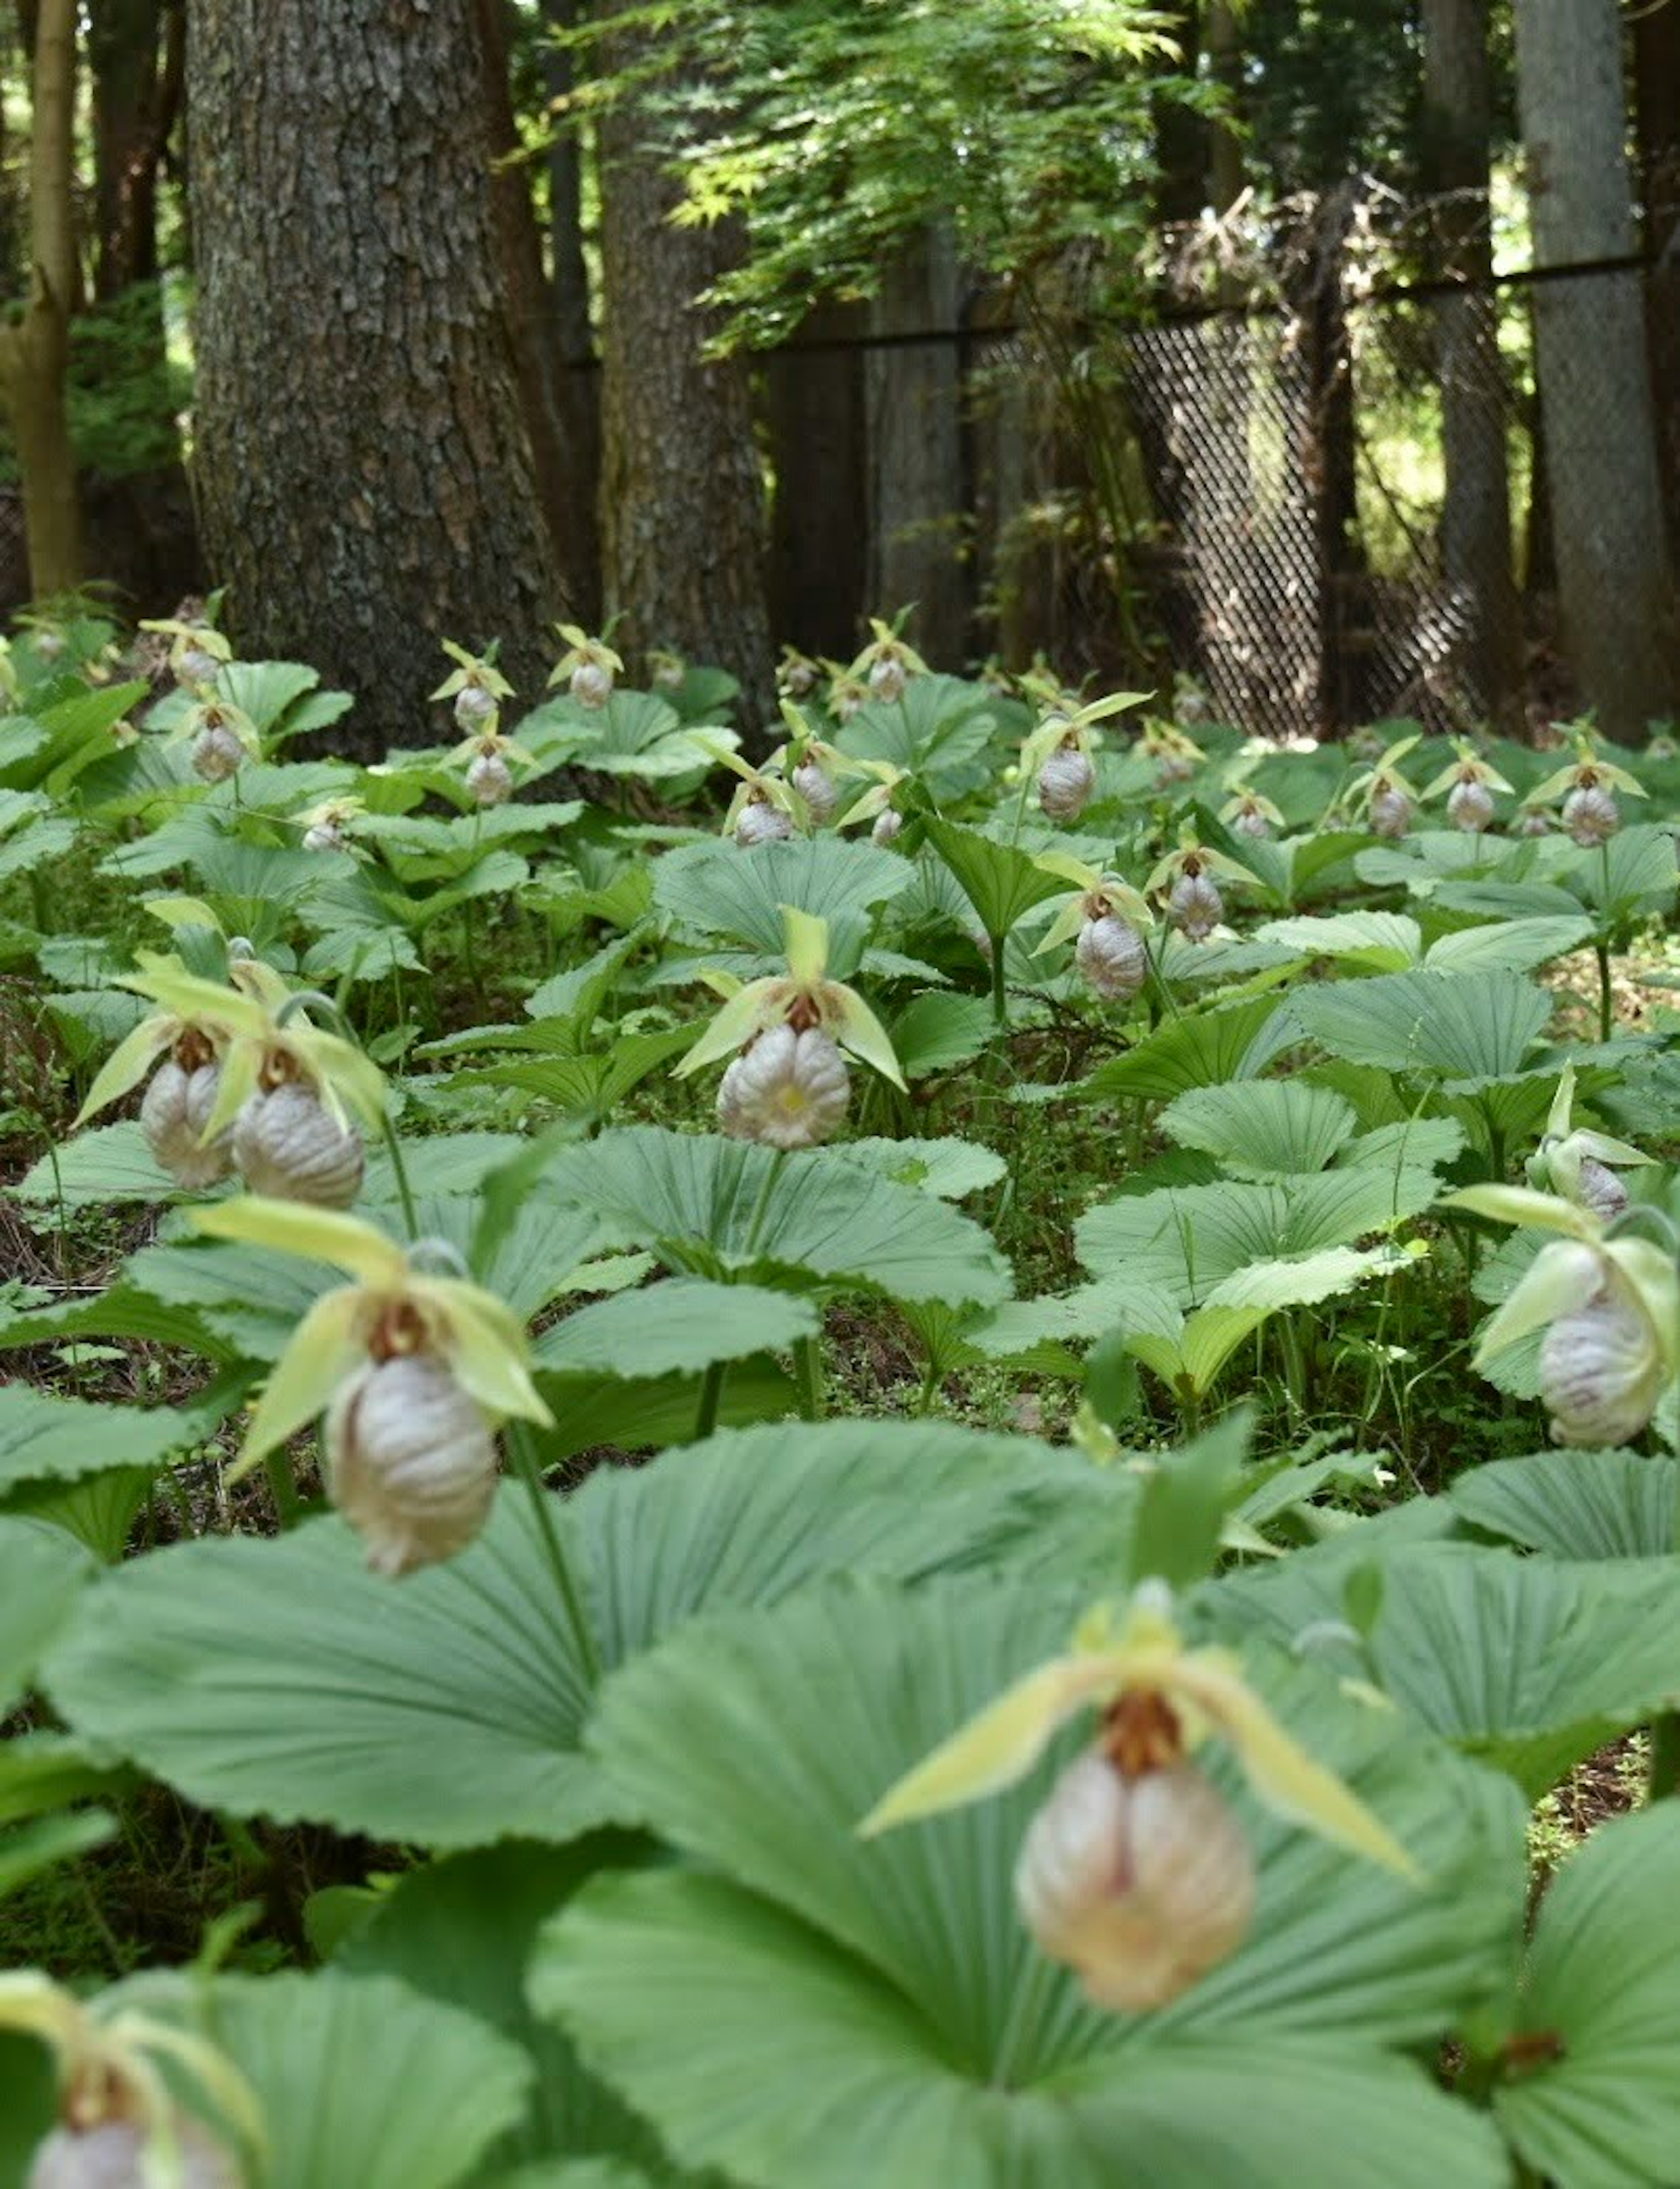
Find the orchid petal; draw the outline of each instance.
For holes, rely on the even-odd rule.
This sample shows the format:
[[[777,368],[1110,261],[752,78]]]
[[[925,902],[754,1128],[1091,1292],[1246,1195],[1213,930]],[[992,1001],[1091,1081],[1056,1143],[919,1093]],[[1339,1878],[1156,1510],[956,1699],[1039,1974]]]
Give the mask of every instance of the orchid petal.
[[[552,1427],[554,1417],[533,1386],[527,1363],[525,1332],[505,1304],[481,1287],[462,1279],[416,1279],[410,1281],[409,1291],[418,1301],[434,1303],[448,1331],[443,1349],[457,1382],[491,1417],[516,1417]]]
[[[1606,1269],[1604,1247],[1576,1238],[1548,1242],[1482,1331],[1474,1359],[1477,1366],[1533,1331],[1553,1321],[1568,1309],[1589,1299],[1604,1282]]]
[[[402,1288],[408,1276],[408,1261],[403,1247],[367,1222],[346,1213],[279,1199],[249,1195],[189,1212],[196,1229],[211,1236],[231,1239],[331,1264],[371,1287],[388,1291]]]
[[[316,1300],[302,1319],[270,1375],[248,1426],[237,1462],[226,1479],[231,1485],[302,1427],[321,1414],[363,1355],[355,1334],[368,1298],[362,1287],[338,1287]]]
[[[763,979],[747,983],[730,998],[673,1070],[673,1078],[683,1078],[702,1066],[735,1052],[781,1015],[781,998],[787,984],[775,979]]]
[[[127,1094],[145,1077],[160,1055],[172,1044],[180,1030],[179,1022],[171,1016],[154,1015],[141,1021],[121,1042],[98,1073],[72,1125],[77,1128],[99,1111]]]
[[[1582,1241],[1595,1242],[1602,1235],[1602,1224],[1591,1212],[1558,1196],[1542,1193],[1530,1188],[1499,1184],[1483,1184],[1463,1188],[1442,1196],[1436,1207],[1463,1209],[1499,1221],[1557,1231]]]
[[[895,1783],[857,1828],[866,1838],[902,1823],[933,1815],[1001,1790],[1018,1780],[1036,1763],[1057,1731],[1083,1707],[1113,1696],[1124,1683],[1113,1652],[1059,1657],[1029,1673]]]
[[[902,1091],[908,1092],[891,1040],[874,1012],[854,991],[838,983],[824,983],[824,1004],[833,1010],[840,1044]]]

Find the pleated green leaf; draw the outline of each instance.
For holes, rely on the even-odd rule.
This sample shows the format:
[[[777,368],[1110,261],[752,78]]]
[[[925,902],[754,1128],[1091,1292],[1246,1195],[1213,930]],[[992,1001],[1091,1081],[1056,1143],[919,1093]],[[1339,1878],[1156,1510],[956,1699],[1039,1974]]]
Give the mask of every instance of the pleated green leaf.
[[[660,909],[698,935],[723,936],[780,960],[784,953],[784,904],[828,922],[832,934],[862,934],[874,909],[906,888],[913,874],[909,862],[876,845],[826,834],[758,846],[746,857],[735,844],[715,840],[680,846],[657,862],[653,870],[655,901]]]
[[[1120,2152],[1130,2179],[1211,2185],[1299,2184],[1302,2141],[1321,2131],[1324,2107],[1369,2106],[1393,2130],[1338,2142],[1339,2181],[1412,2182],[1425,2151],[1457,2181],[1503,2179],[1486,2125],[1383,2050],[1446,2027],[1463,2004],[1508,1983],[1521,1904],[1520,1808],[1506,1790],[1306,1668],[1270,1664],[1261,1678],[1272,1705],[1358,1787],[1431,1872],[1418,1891],[1259,1813],[1232,1787],[1260,1856],[1261,1903],[1254,1935],[1234,1957],[1163,2014],[1107,2017],[1084,2003],[1071,1977],[1039,1955],[1017,1920],[1010,1881],[1016,1847],[1053,1767],[1005,1795],[865,1843],[854,1826],[887,1784],[1009,1680],[1064,1643],[1073,1604],[975,1581],[906,1596],[840,1583],[768,1615],[713,1622],[622,1673],[606,1696],[595,1736],[602,1761],[662,1831],[718,1874],[668,1871],[589,1885],[547,1931],[532,1983],[534,2001],[574,2033],[585,2060],[650,2117],[680,2160],[780,2189],[839,2189],[862,2178],[1015,2189],[1019,2183],[1111,2185]]]
[[[1034,906],[1068,891],[1067,881],[1045,871],[1027,851],[955,823],[939,819],[927,823],[927,840],[951,872],[987,935],[997,942]]]
[[[1573,2189],[1660,2189],[1674,2180],[1680,2139],[1680,1808],[1668,1801],[1602,1825],[1567,1863],[1542,1903],[1523,1987],[1517,2000],[1517,2034],[1529,2040],[1528,2066],[1511,2067],[1494,2091],[1496,2117],[1536,2175]]]
[[[1181,1145],[1208,1151],[1237,1177],[1260,1179],[1314,1172],[1323,1168],[1354,1134],[1358,1119],[1351,1104],[1332,1091],[1299,1080],[1259,1080],[1190,1089],[1172,1101],[1159,1120],[1164,1130]]]
[[[1368,979],[1331,982],[1293,995],[1290,1008],[1305,1032],[1335,1056],[1390,1071],[1435,1077],[1453,1084],[1478,1084],[1521,1071],[1551,1014],[1553,1000],[1546,992],[1513,972],[1488,971],[1454,974],[1418,970]]]
[[[87,1554],[61,1531],[43,1524],[0,1518],[0,1716],[9,1710],[30,1685],[38,1664],[74,1609],[80,1592],[94,1570]]]
[[[815,1307],[798,1296],[750,1285],[731,1286],[696,1278],[679,1278],[590,1304],[551,1326],[536,1343],[533,1358],[538,1368],[560,1372],[603,1372],[636,1381],[770,1350],[784,1350],[819,1327]]]
[[[313,1520],[278,1539],[206,1539],[154,1553],[110,1574],[52,1660],[47,1682],[57,1705],[80,1734],[136,1762],[204,1804],[453,1849],[516,1835],[561,1841],[615,1817],[619,1802],[578,1746],[595,1685],[563,1610],[546,1547],[522,1490],[507,1486],[479,1541],[458,1559],[392,1584],[366,1573],[354,1536],[335,1516]],[[939,1424],[854,1423],[730,1433],[634,1471],[601,1469],[552,1513],[581,1587],[594,1654],[610,1668],[707,1605],[770,1602],[838,1570],[910,1578],[1005,1554],[1080,1500],[1095,1536],[1112,1507],[1117,1558],[1129,1484],[1096,1478],[1078,1455]]]
[[[1189,1089],[1237,1080],[1252,1081],[1292,1039],[1299,1039],[1288,1005],[1273,993],[1170,1019],[1122,1055],[1099,1066],[1080,1087],[1062,1091],[1097,1101],[1127,1099],[1169,1100]]]
[[[802,1276],[817,1284],[918,1299],[991,1304],[1008,1296],[1011,1287],[1006,1264],[986,1234],[967,1218],[913,1188],[870,1175],[840,1152],[818,1150],[786,1157],[758,1145],[648,1127],[607,1131],[588,1145],[562,1151],[545,1172],[548,1190],[595,1213],[609,1245],[651,1247],[676,1268],[708,1276],[733,1271]]]
[[[1675,1549],[1677,1481],[1680,1462],[1621,1451],[1570,1451],[1550,1449],[1531,1457],[1491,1462],[1460,1475],[1450,1487],[1453,1504],[1471,1523],[1521,1546],[1566,1561],[1663,1557]]]

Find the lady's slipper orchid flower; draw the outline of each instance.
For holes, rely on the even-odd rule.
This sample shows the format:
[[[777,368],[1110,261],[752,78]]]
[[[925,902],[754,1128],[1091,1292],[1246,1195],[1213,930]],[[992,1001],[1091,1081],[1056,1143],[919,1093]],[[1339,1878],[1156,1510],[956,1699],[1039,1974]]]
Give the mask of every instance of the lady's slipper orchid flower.
[[[430,696],[433,701],[454,699],[455,721],[463,732],[482,733],[496,729],[502,702],[515,696],[513,687],[494,665],[494,648],[483,657],[476,656],[451,641],[441,642],[445,653],[458,666]]]
[[[1590,1209],[1574,1202],[1524,1188],[1490,1185],[1462,1189],[1443,1202],[1499,1220],[1548,1230],[1561,1235],[1544,1246],[1481,1332],[1475,1357],[1478,1366],[1524,1337],[1542,1329],[1539,1383],[1555,1442],[1587,1449],[1626,1444],[1643,1432],[1680,1374],[1680,1268],[1672,1247],[1643,1236],[1612,1233]]]
[[[425,1268],[426,1245],[406,1251],[369,1225],[341,1213],[249,1196],[197,1212],[198,1228],[208,1233],[333,1263],[356,1281],[323,1294],[306,1314],[267,1382],[230,1479],[237,1478],[313,1418],[327,1414],[326,1447],[332,1499],[364,1536],[375,1570],[399,1575],[463,1549],[483,1524],[496,1485],[493,1428],[510,1417],[551,1426],[552,1417],[532,1383],[525,1330],[502,1300],[464,1276],[433,1275]]]
[[[1401,1847],[1344,1784],[1304,1751],[1274,1719],[1226,1650],[1186,1648],[1159,1584],[1139,1588],[1118,1632],[1106,1611],[1083,1621],[1069,1652],[1029,1673],[892,1787],[859,1828],[865,1836],[1001,1791],[1027,1774],[1059,1728],[1088,1707],[1101,1712],[1098,1738],[1063,1773],[1029,1830],[1016,1869],[1017,1904],[1044,1950],[1074,1969],[1094,2002],[1119,2011],[1163,2005],[1236,1949],[1249,1927],[1254,1900],[1253,1862],[1236,1816],[1190,1758],[1204,1740],[1220,1737],[1233,1748],[1254,1793],[1271,1808],[1339,1845],[1412,1877],[1417,1869]]]
[[[1480,833],[1491,825],[1495,815],[1493,792],[1511,793],[1514,787],[1486,761],[1479,757],[1467,740],[1455,740],[1457,759],[1425,787],[1420,799],[1426,803],[1444,794],[1447,799],[1447,817],[1464,833]]]
[[[593,636],[577,625],[561,624],[555,627],[567,647],[548,679],[550,687],[566,681],[570,696],[582,705],[595,708],[604,706],[612,696],[615,677],[624,673],[623,659],[601,637]]]
[[[1575,1082],[1573,1065],[1564,1066],[1537,1153],[1525,1160],[1525,1168],[1528,1181],[1537,1191],[1554,1193],[1609,1222],[1627,1208],[1627,1189],[1615,1174],[1615,1168],[1652,1165],[1654,1159],[1629,1144],[1589,1129],[1570,1129]]]
[[[1058,853],[1049,853],[1034,862],[1042,869],[1075,884],[1077,893],[1065,903],[1033,953],[1040,956],[1074,939],[1076,964],[1095,993],[1111,1000],[1126,1000],[1139,992],[1147,975],[1147,954],[1142,934],[1153,921],[1145,897],[1119,878]]]

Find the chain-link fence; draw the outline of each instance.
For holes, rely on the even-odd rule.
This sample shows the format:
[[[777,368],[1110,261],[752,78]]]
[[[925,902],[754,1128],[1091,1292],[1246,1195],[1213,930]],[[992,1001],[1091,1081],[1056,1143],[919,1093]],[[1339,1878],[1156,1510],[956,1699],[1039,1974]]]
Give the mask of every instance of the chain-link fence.
[[[1018,666],[1040,651],[1064,674],[1176,674],[1194,680],[1217,715],[1270,735],[1329,732],[1400,715],[1449,729],[1566,712],[1578,699],[1557,623],[1546,444],[1534,370],[1534,311],[1567,287],[1603,308],[1631,299],[1647,323],[1654,409],[1669,484],[1680,477],[1680,269],[1630,259],[1482,280],[1373,279],[1370,256],[1350,248],[1344,219],[1331,253],[1301,252],[1271,282],[1266,297],[1168,312],[1145,323],[972,329],[959,340],[960,369],[948,379],[964,410],[959,534],[968,582],[967,648]],[[898,511],[877,491],[873,521],[924,538],[927,564],[951,508]],[[934,337],[890,337],[887,369],[902,354],[906,398]],[[1609,473],[1620,417],[1587,419],[1587,461],[1597,434]],[[923,593],[910,551],[898,598]],[[925,633],[939,653],[952,651],[950,632]],[[879,339],[864,343],[881,373]]]

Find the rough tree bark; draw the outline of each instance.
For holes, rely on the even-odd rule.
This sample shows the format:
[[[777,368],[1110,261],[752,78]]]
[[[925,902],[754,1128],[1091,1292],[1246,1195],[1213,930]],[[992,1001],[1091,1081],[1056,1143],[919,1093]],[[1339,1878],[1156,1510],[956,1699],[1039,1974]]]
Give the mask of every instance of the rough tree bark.
[[[1580,275],[1541,283],[1534,295],[1537,374],[1547,434],[1550,495],[1563,616],[1572,664],[1586,698],[1610,735],[1633,743],[1673,701],[1672,614],[1639,274],[1633,270]],[[1516,0],[1518,82],[1536,259],[1541,269],[1632,255],[1637,245],[1627,159],[1621,15],[1616,0]]]
[[[31,292],[21,320],[0,328],[0,388],[16,443],[23,496],[31,591],[39,601],[74,590],[82,580],[81,511],[65,403],[70,305],[76,278],[72,190],[76,54],[76,0],[40,0],[34,28],[33,104],[30,172]]]
[[[361,699],[351,730],[360,746],[431,741],[447,725],[426,705],[445,635],[477,648],[503,636],[504,665],[523,693],[540,685],[548,657],[541,627],[561,607],[560,574],[544,523],[503,296],[475,0],[435,0],[426,10],[394,9],[383,0],[194,0],[189,25],[190,180],[199,280],[196,486],[208,562],[228,588],[228,623],[243,652],[306,659]]]
[[[677,228],[669,218],[681,195],[634,102],[623,101],[600,122],[602,290],[602,461],[600,509],[605,604],[622,619],[614,643],[636,655],[654,646],[726,668],[741,681],[749,727],[775,720],[765,574],[764,490],[745,365],[702,358],[708,322],[693,301],[728,264],[732,242],[724,229]],[[640,54],[629,32],[609,40],[604,64],[614,74]]]
[[[1443,572],[1461,631],[1464,665],[1481,710],[1508,728],[1519,714],[1521,631],[1512,557],[1505,376],[1498,347],[1489,200],[1491,107],[1487,59],[1488,0],[1423,0],[1424,61],[1423,146],[1428,185],[1438,201],[1436,226],[1440,274],[1463,283],[1463,291],[1442,297],[1435,307],[1435,342],[1441,387],[1445,487],[1440,537]]]

